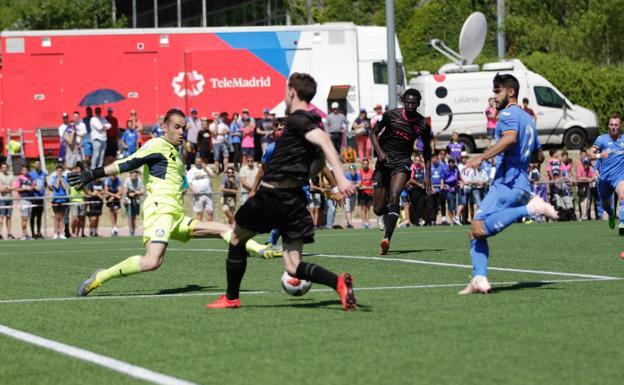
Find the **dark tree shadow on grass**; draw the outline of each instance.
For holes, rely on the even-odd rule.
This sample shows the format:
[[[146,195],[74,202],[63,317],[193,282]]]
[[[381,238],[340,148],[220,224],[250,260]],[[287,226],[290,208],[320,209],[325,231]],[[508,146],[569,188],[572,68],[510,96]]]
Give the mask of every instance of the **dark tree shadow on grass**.
[[[492,288],[490,292],[493,293],[498,293],[508,291],[528,289],[534,289],[541,288],[545,286],[551,285],[555,282],[532,281],[533,282],[519,282],[515,284],[507,286],[497,286]],[[555,289],[554,287],[547,289]]]

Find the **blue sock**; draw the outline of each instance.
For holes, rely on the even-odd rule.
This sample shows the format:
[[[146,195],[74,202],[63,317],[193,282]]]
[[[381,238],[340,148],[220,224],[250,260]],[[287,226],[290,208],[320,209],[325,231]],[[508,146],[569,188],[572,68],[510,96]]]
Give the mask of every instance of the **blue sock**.
[[[481,240],[479,239],[472,239],[470,242],[470,252],[472,261],[473,269],[473,276],[479,275],[483,276],[487,276],[487,268],[488,264],[489,252],[488,244],[486,239]]]
[[[270,243],[274,246],[276,245],[281,235],[281,233],[279,229],[273,229],[270,234],[266,242],[266,243]]]
[[[488,233],[488,236],[493,236],[519,219],[523,217],[529,216],[528,210],[526,205],[522,206],[516,207],[503,210],[492,214],[484,221],[484,225]]]
[[[619,221],[621,225],[624,224],[624,200],[620,200],[619,203]]]

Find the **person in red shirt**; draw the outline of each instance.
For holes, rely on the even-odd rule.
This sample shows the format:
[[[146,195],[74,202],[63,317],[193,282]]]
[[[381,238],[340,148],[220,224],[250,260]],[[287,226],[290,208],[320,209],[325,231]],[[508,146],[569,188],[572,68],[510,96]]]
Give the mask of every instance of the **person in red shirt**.
[[[522,102],[523,106],[523,110],[529,114],[533,119],[537,124],[537,118],[535,113],[532,109],[528,107],[529,101],[529,99],[525,97]]]
[[[369,213],[373,198],[373,177],[374,171],[369,166],[369,160],[365,158],[362,161],[362,168],[358,171],[361,178],[361,186],[358,192],[358,200],[361,211],[361,215],[363,227],[367,229],[370,228]]]

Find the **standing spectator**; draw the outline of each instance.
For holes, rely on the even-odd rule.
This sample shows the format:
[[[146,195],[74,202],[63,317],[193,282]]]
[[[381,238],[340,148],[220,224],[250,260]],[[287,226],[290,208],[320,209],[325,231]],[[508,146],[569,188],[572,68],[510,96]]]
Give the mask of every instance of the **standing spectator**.
[[[311,178],[309,182],[310,188],[311,200],[310,198],[309,208],[315,228],[319,228],[319,216],[323,201],[323,193],[322,189],[320,185],[320,176],[316,175]]]
[[[12,197],[14,189],[15,181],[13,174],[9,172],[9,166],[5,163],[1,163],[0,166],[0,239],[2,239],[2,223],[5,223],[7,231],[7,239],[15,239],[11,232],[12,228],[12,210],[13,202]]]
[[[597,162],[601,159],[596,160],[592,160],[590,165],[596,176],[596,180],[590,183],[589,194],[589,212],[593,211],[595,220],[601,220],[603,213],[599,212],[602,210],[601,203],[601,199],[599,199],[598,185],[598,181],[597,181],[599,174],[596,167]]]
[[[214,113],[213,116],[214,120],[209,127],[211,134],[213,146],[213,152],[215,164],[219,172],[228,168],[229,152],[225,141],[225,137],[228,133],[228,127],[222,120],[218,113]]]
[[[459,142],[459,135],[457,131],[453,131],[451,136],[451,140],[446,147],[446,153],[448,153],[451,159],[455,161],[456,165],[460,162],[461,158],[461,154],[466,151],[466,147],[464,144]]]
[[[164,116],[162,115],[157,115],[157,123],[151,128],[150,133],[151,138],[157,138],[163,136],[164,132],[162,127],[164,122]]]
[[[254,160],[255,153],[254,136],[253,138],[254,128],[252,125],[251,118],[247,117],[243,117],[243,126],[241,130],[242,133],[241,150],[244,162],[246,158],[250,157]]]
[[[134,121],[129,119],[126,123],[128,127],[124,131],[121,138],[121,145],[123,152],[123,158],[127,157],[134,153],[138,148],[138,133],[134,126]]]
[[[29,174],[29,169],[27,165],[23,165],[21,168],[20,173],[15,180],[14,188],[17,192],[20,199],[18,205],[20,209],[21,219],[21,227],[22,233],[21,240],[28,240],[32,239],[28,234],[27,228],[32,209],[32,205],[31,200],[33,196],[33,191],[35,188],[34,183]]]
[[[368,229],[370,228],[370,208],[372,204],[373,196],[373,170],[369,166],[369,160],[365,157],[362,161],[362,168],[358,171],[360,176],[361,186],[358,192],[358,201],[361,211],[361,215],[363,228]]]
[[[85,138],[88,134],[86,126],[80,116],[80,113],[77,111],[73,111],[73,119],[75,127],[76,133],[76,141],[78,146],[79,156],[79,160],[84,160],[84,150],[83,145]]]
[[[117,118],[113,114],[113,108],[109,106],[107,110],[106,121],[112,126],[106,132],[107,140],[106,142],[105,159],[104,163],[107,165],[111,163],[116,160],[117,155],[118,151],[119,129],[119,123]]]
[[[532,109],[528,107],[529,103],[529,99],[525,97],[522,101],[523,106],[523,110],[529,114],[533,119],[537,124],[537,117],[535,113]]]
[[[256,134],[260,136],[261,147],[263,154],[265,151],[267,146],[273,141],[273,137],[272,137],[274,121],[271,117],[269,108],[263,108],[263,118],[259,122],[256,128]]]
[[[93,146],[93,156],[91,160],[91,169],[97,168],[103,166],[105,153],[107,144],[107,136],[106,131],[111,128],[111,124],[107,122],[105,118],[100,115],[102,111],[100,107],[96,107],[95,112],[95,116],[91,118],[90,122],[91,130],[90,137],[91,135],[91,142]]]
[[[136,228],[136,221],[137,217],[140,213],[141,196],[145,194],[144,184],[139,176],[139,171],[135,169],[131,171],[129,176],[124,180],[123,191],[126,212],[129,224],[129,236],[135,236]]]
[[[211,137],[209,127],[209,122],[206,117],[202,117],[201,122],[202,128],[198,135],[198,143],[197,141],[198,149],[198,157],[202,159],[204,163],[209,163],[210,159],[211,147]]]
[[[485,115],[487,120],[487,137],[492,141],[495,137],[494,133],[496,125],[498,121],[498,111],[496,107],[495,98],[488,98],[488,105],[485,111]]]
[[[101,179],[97,179],[87,185],[85,202],[86,200],[86,214],[89,218],[90,232],[90,237],[99,237],[98,232],[99,218],[102,213],[102,209],[104,198],[104,184]]]
[[[243,108],[241,112],[242,116],[241,115],[241,120],[244,121],[247,117],[250,121],[250,124],[253,129],[257,128],[256,127],[256,122],[254,118],[250,116],[249,111],[247,108]]]
[[[110,176],[106,177],[104,185],[104,193],[107,198],[107,206],[109,207],[111,215],[111,221],[112,229],[111,236],[115,237],[119,235],[117,226],[118,212],[121,206],[122,193],[121,190],[121,180],[115,174]]]
[[[190,146],[189,151],[187,155],[186,160],[187,170],[192,165],[197,154],[198,148],[198,135],[202,129],[202,125],[196,109],[192,107],[191,112],[191,116],[187,118],[187,140]]]
[[[85,108],[85,116],[82,120],[85,127],[87,133],[83,138],[82,145],[83,155],[83,159],[88,163],[86,164],[91,164],[93,152],[93,145],[91,141],[91,120],[93,116],[93,111],[90,106]]]
[[[348,122],[344,114],[339,111],[339,105],[336,101],[331,104],[331,113],[327,117],[326,131],[327,131],[335,148],[337,153],[340,154],[342,147],[343,137],[347,127],[348,127]]]
[[[372,130],[378,121],[382,118],[383,114],[383,109],[381,105],[382,104],[376,104],[374,108],[374,114],[370,121],[371,130]]]
[[[462,225],[456,211],[457,207],[457,192],[461,187],[461,179],[459,171],[453,158],[448,159],[448,165],[445,170],[443,175],[444,187],[444,197],[447,207],[447,216],[450,224]]]
[[[425,164],[420,156],[417,156],[415,161],[411,166],[411,174],[410,179],[407,184],[410,188],[410,219],[412,224],[424,225],[427,226],[435,222],[435,216],[431,217],[434,213],[433,200],[427,193],[425,186]]]
[[[356,205],[356,194],[354,194],[345,198],[345,214],[347,225],[346,223],[347,228],[351,229],[353,228],[352,219],[352,214],[355,209]],[[355,164],[351,164],[349,167],[349,171],[344,173],[345,177],[352,183],[357,192],[361,186],[362,179],[360,173],[359,173]]]
[[[40,239],[44,238],[41,232],[42,217],[44,213],[44,200],[47,184],[46,185],[47,172],[42,169],[40,160],[35,160],[33,170],[29,171],[29,176],[32,182],[32,190],[30,195],[31,199],[28,203],[32,205],[30,213],[30,225],[32,237],[36,239]]]
[[[352,129],[356,136],[356,140],[358,155],[361,163],[364,159],[368,159],[372,158],[372,145],[370,140],[370,136],[371,126],[370,121],[367,116],[366,109],[361,107],[359,116],[355,120],[353,124]]]
[[[81,189],[79,190],[72,186],[69,186],[70,203],[71,223],[71,234],[76,237],[80,236],[85,238],[84,228],[85,230],[85,216],[86,212],[85,209],[84,198],[85,192]],[[80,167],[76,166],[72,167],[72,172],[80,172]]]
[[[446,220],[446,212],[445,201],[443,197],[444,185],[444,181],[443,177],[446,169],[446,164],[440,160],[440,153],[432,158],[431,169],[431,183],[433,191],[431,195],[433,202],[433,209],[431,217],[432,225],[436,225],[438,210],[442,217],[442,224],[449,224]]]
[[[242,133],[241,131],[242,121],[239,117],[239,114],[235,112],[232,117],[232,120],[229,126],[230,143],[232,147],[233,151],[233,158],[232,163],[236,169],[240,169],[242,165],[241,162],[241,141]]]
[[[547,186],[543,182],[540,168],[540,164],[537,163],[529,165],[529,172],[528,176],[532,186],[532,190],[533,194],[542,198],[543,200],[548,201],[548,190]],[[544,216],[539,216],[535,219],[540,222],[545,220]]]
[[[143,132],[143,125],[142,121],[138,118],[138,114],[136,110],[132,109],[130,112],[130,119],[134,121],[134,125],[135,129],[139,132],[139,134]]]
[[[66,177],[66,175],[63,175],[64,167],[60,162],[56,167],[55,173],[51,174],[49,188],[52,193],[52,207],[54,214],[54,232],[53,239],[67,239],[64,233],[63,224],[67,209],[67,203],[69,200],[69,188]]]
[[[81,158],[81,154],[79,142],[78,140],[77,129],[75,121],[71,121],[68,125],[66,130],[63,136],[65,151],[65,165],[70,168],[74,166]]]
[[[596,174],[591,165],[590,160],[587,155],[586,151],[582,151],[580,160],[580,164],[576,167],[577,191],[577,195],[579,199],[579,220],[591,220],[590,205],[590,184],[596,182]],[[624,213],[619,214],[623,215]]]
[[[227,219],[229,224],[234,224],[234,214],[236,210],[236,196],[238,192],[239,182],[238,178],[236,177],[234,168],[230,166],[226,169],[226,173],[223,177],[221,185],[222,199],[222,209]]]
[[[198,220],[203,221],[203,215],[205,212],[207,221],[212,221],[213,219],[214,208],[212,196],[211,178],[215,178],[218,175],[200,158],[196,158],[195,161],[194,166],[187,171],[187,179],[189,188],[193,196],[193,212],[195,212]]]
[[[63,161],[65,158],[66,147],[65,146],[64,135],[69,124],[69,117],[67,113],[63,111],[62,116],[62,123],[58,126],[59,145],[58,161]]]
[[[248,157],[245,162],[245,166],[241,167],[239,174],[240,184],[242,188],[241,199],[241,205],[245,203],[249,197],[249,193],[253,190],[256,177],[258,175],[259,169],[255,164],[252,158]]]

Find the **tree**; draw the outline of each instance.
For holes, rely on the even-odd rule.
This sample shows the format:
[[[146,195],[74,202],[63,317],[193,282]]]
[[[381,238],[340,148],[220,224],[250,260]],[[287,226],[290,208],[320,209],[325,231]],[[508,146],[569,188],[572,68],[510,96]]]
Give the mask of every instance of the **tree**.
[[[104,0],[2,0],[0,4],[0,19],[3,29],[24,30],[74,29],[99,28],[118,28],[127,26],[125,17],[119,18],[116,23],[112,23],[112,5],[110,1]]]

